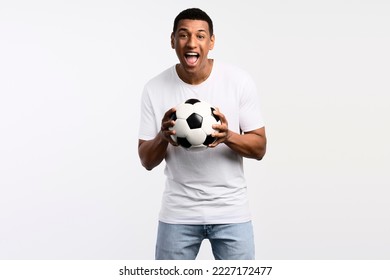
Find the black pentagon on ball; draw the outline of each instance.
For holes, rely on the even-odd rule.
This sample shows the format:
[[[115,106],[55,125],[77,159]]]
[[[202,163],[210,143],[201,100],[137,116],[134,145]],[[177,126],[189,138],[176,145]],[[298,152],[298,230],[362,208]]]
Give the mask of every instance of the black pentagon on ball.
[[[213,143],[214,142],[216,138],[211,136],[212,135],[207,135],[207,136],[204,142],[202,143],[206,146],[208,146],[208,145]]]
[[[186,104],[190,104],[194,105],[196,103],[200,102],[200,100],[193,98],[191,99],[187,99],[189,100],[185,101]]]
[[[203,118],[202,116],[196,113],[192,113],[186,120],[191,130],[192,129],[201,128],[202,124]]]
[[[185,138],[181,137],[177,137],[177,143],[181,146],[188,149],[189,148],[192,146],[190,142]]]
[[[211,108],[211,112],[212,116],[216,119],[217,122],[221,120],[220,119],[216,114],[215,116],[214,112],[216,109],[212,107]]]

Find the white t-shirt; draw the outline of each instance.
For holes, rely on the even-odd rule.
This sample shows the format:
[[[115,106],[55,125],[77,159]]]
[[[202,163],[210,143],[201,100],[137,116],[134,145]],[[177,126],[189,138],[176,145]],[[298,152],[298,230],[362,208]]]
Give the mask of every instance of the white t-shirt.
[[[220,144],[215,148],[210,148],[203,151],[191,152],[179,147],[169,145],[165,159],[166,164],[165,169],[166,181],[159,218],[161,222],[180,224],[219,224],[247,222],[251,219],[247,193],[247,188],[243,168],[243,158],[224,144]],[[254,82],[248,74],[240,69],[227,64],[222,64],[214,61],[212,72],[206,81],[198,85],[191,85],[184,82],[180,79],[174,65],[149,81],[144,88],[141,104],[141,116],[139,132],[139,139],[152,140],[160,130],[162,118],[167,110],[190,98],[194,98],[205,101],[217,108],[226,116],[229,129],[237,133],[249,131],[263,127],[264,125],[260,110],[259,97]]]

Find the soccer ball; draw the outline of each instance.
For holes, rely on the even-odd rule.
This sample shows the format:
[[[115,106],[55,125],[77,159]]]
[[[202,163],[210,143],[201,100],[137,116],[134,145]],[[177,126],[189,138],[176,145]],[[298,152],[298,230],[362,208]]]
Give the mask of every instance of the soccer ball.
[[[171,119],[175,121],[174,127],[170,127],[170,130],[175,130],[177,134],[170,136],[177,144],[186,149],[192,151],[197,151],[206,149],[209,145],[215,141],[215,137],[210,136],[215,131],[212,127],[213,124],[220,124],[220,118],[214,114],[215,108],[206,102],[195,99],[190,99],[176,106],[176,111],[171,115]]]

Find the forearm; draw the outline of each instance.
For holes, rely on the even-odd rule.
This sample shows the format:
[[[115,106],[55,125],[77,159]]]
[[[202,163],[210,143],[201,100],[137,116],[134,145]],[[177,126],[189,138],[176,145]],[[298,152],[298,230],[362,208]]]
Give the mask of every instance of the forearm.
[[[165,157],[168,144],[170,144],[162,136],[160,132],[154,139],[146,141],[140,140],[139,142],[138,151],[141,163],[147,170],[151,170],[162,162]]]
[[[261,160],[265,154],[266,150],[266,139],[265,135],[250,133],[244,134],[240,134],[230,131],[229,131],[226,139],[224,143],[230,148],[242,156],[247,158],[251,158]]]

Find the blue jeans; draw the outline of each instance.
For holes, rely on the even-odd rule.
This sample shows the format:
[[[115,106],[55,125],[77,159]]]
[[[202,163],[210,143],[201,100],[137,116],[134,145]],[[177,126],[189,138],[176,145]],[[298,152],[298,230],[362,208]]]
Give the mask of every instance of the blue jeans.
[[[209,239],[215,260],[253,260],[255,250],[252,223],[250,222],[231,224],[201,225],[192,225],[170,224],[159,222],[155,258],[158,260],[194,260],[198,254],[201,244],[204,239]]]

